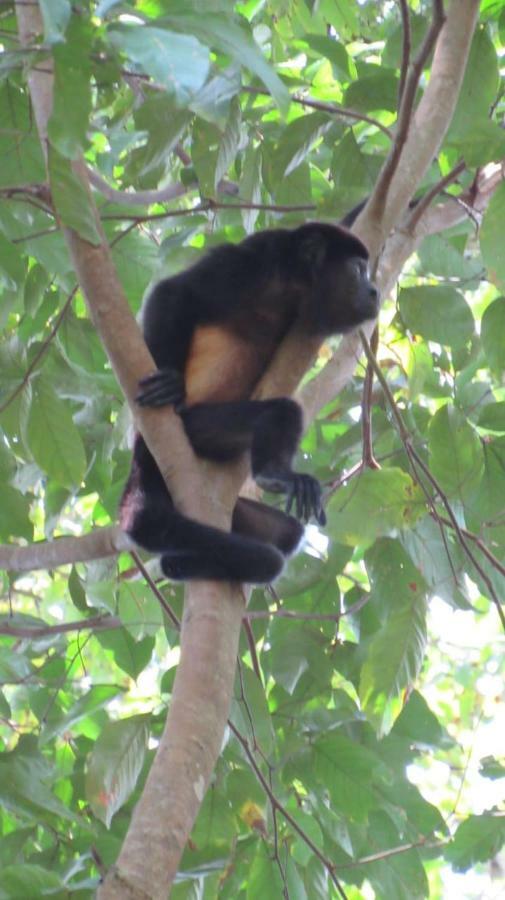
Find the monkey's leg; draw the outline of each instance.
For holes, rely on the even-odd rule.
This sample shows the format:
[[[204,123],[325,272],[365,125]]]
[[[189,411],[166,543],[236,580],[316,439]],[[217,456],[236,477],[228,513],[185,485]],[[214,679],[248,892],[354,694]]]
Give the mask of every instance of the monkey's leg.
[[[198,404],[181,410],[180,414],[196,454],[218,461],[228,461],[250,448],[253,476],[260,486],[270,491],[288,494],[287,512],[294,506],[298,518],[309,519],[312,514],[321,525],[327,521],[321,503],[321,489],[318,481],[311,476],[292,471],[292,462],[302,431],[302,414],[299,405],[286,397],[263,401],[244,401],[210,404]]]
[[[269,583],[279,575],[283,567],[284,559],[280,551],[267,543],[223,531],[186,518],[173,508],[152,508],[148,506],[143,510],[139,511],[129,531],[134,540],[151,551],[161,553],[161,566],[164,573],[170,578],[177,580],[197,579],[230,580],[255,583]]]
[[[157,466],[142,437],[137,435],[134,446],[133,465],[121,502],[120,519],[122,527],[140,546],[153,553],[162,554],[161,564],[165,574],[174,579],[204,578],[224,580],[236,580],[255,583],[271,582],[282,570],[284,559],[280,551],[268,543],[268,533],[262,541],[260,534],[243,535],[229,533],[189,519],[178,513]]]
[[[285,555],[290,555],[295,552],[302,540],[304,533],[304,528],[297,519],[271,506],[239,496],[235,506],[232,519],[232,531],[237,534],[266,541],[276,547]]]

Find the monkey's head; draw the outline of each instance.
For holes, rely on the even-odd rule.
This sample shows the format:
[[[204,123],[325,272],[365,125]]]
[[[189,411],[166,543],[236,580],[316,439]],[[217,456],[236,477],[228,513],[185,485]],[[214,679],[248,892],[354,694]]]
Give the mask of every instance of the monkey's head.
[[[303,275],[311,286],[310,307],[307,311],[311,329],[323,336],[346,332],[377,316],[379,311],[379,291],[369,277],[368,264],[369,254],[364,244],[353,234],[345,228],[322,223],[307,223],[294,231],[298,249],[298,257],[304,270]]]

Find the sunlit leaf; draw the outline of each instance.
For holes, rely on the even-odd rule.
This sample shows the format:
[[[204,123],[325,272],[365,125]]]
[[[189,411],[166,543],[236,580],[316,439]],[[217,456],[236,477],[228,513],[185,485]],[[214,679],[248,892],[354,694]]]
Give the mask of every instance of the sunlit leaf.
[[[96,815],[109,827],[113,816],[126,802],[134,789],[143,765],[147,745],[149,716],[138,715],[113,722],[108,722],[102,730],[88,761],[86,777],[86,791],[87,797]]]

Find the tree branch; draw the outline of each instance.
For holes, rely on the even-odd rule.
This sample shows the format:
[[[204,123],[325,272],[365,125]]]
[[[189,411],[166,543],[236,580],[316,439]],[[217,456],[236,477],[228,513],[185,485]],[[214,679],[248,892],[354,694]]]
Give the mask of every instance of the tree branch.
[[[479,0],[452,0],[447,16],[436,43],[429,82],[412,118],[408,117],[408,90],[405,90],[399,117],[399,129],[407,127],[406,138],[401,141],[400,154],[396,141],[384,166],[375,190],[355,223],[355,229],[368,247],[373,258],[377,255],[395,222],[400,218],[439,149],[450,124],[459,94],[478,14]],[[375,198],[376,194],[383,195],[384,207],[378,207]],[[387,195],[380,183],[387,182]],[[395,163],[392,171],[392,159]]]

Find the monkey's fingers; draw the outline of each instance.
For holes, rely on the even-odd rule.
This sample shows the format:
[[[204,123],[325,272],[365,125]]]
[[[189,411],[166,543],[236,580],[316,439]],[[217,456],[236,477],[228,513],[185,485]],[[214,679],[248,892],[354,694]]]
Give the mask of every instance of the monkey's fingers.
[[[185,394],[184,387],[184,381],[182,375],[174,369],[161,370],[153,374],[142,379],[138,384],[142,389],[135,398],[137,403],[141,406],[159,407],[165,405],[172,404],[177,407],[183,403]]]
[[[326,517],[322,505],[322,493],[320,484],[316,479],[309,475],[305,474],[295,473],[287,491],[286,512],[289,514],[294,505],[296,518],[307,521],[313,516],[320,525],[326,524]]]

